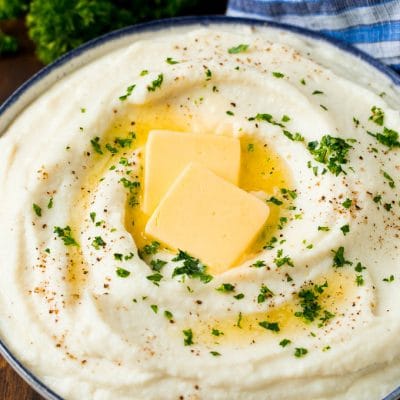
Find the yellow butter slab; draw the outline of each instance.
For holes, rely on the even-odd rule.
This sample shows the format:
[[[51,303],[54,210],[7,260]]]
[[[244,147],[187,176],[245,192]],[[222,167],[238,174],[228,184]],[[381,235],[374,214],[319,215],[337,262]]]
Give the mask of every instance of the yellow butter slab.
[[[221,177],[233,183],[238,184],[240,168],[240,142],[237,138],[215,135],[186,133],[163,130],[155,130],[150,132],[146,146],[145,159],[145,171],[144,188],[142,208],[145,213],[151,214],[157,206],[163,196],[183,169],[191,162],[199,162],[213,171]]]
[[[200,164],[190,163],[179,176],[164,197],[147,223],[145,233],[162,242],[173,249],[180,249],[199,259],[209,267],[208,271],[212,274],[219,274],[230,268],[246,250],[264,225],[269,215],[269,207],[262,201],[231,183],[223,179]]]

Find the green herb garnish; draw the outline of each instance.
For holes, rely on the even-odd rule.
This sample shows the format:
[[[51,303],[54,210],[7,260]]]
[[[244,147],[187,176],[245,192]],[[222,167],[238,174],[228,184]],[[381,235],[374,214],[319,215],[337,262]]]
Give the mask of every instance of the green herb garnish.
[[[247,51],[247,50],[249,46],[248,44],[240,44],[236,46],[228,49],[228,53],[231,54],[236,54]]]
[[[101,155],[103,154],[103,152],[101,148],[100,142],[100,138],[96,136],[97,137],[92,138],[90,142],[95,152]]]
[[[179,62],[170,57],[169,57],[165,60],[168,64],[172,65],[180,63]]]
[[[200,260],[195,258],[191,256],[187,253],[181,250],[180,249],[178,255],[171,260],[175,262],[183,261],[183,266],[175,268],[173,272],[172,277],[182,275],[186,275],[191,278],[198,279],[205,283],[210,282],[213,278],[212,276],[205,273],[206,267]]]
[[[135,85],[131,85],[127,87],[126,92],[125,94],[119,97],[120,102],[121,101],[125,101],[132,93],[136,85],[134,84]]]
[[[32,207],[35,213],[38,217],[41,217],[42,215],[42,210],[40,206],[34,203],[33,203]]]
[[[225,293],[227,293],[235,291],[235,286],[229,283],[223,283],[215,290]]]
[[[147,279],[153,283],[154,285],[159,286],[159,282],[162,280],[163,276],[163,275],[158,272],[155,273],[151,275],[147,276],[146,275],[146,280]]]
[[[278,332],[280,331],[279,324],[278,322],[261,321],[258,325],[268,330],[270,330],[274,332]]]
[[[72,236],[71,228],[68,225],[64,228],[59,227],[55,226],[54,229],[54,233],[56,233],[59,238],[61,238],[64,243],[64,245],[69,246],[79,246],[78,244]]]
[[[158,88],[160,88],[163,82],[163,74],[159,74],[157,78],[158,79],[153,80],[151,84],[147,86],[147,90],[153,92]]]
[[[371,109],[371,115],[369,118],[369,120],[373,121],[375,123],[380,126],[383,126],[384,120],[384,113],[382,109],[375,106],[374,105]]]
[[[97,250],[101,249],[100,248],[100,247],[104,247],[106,246],[106,242],[100,237],[102,236],[96,236],[92,242],[92,246]]]
[[[127,278],[131,273],[131,272],[125,269],[118,267],[116,270],[116,272],[117,276],[123,278]]]
[[[308,350],[304,348],[295,348],[294,356],[298,358],[300,358],[304,356],[308,353]]]
[[[344,139],[333,137],[329,135],[324,135],[319,143],[318,141],[309,142],[307,147],[310,153],[314,156],[314,160],[326,165],[330,172],[337,176],[342,172],[346,174],[342,167],[342,166],[348,162],[347,157],[348,153],[352,146],[347,143]]]
[[[184,344],[185,346],[189,346],[194,344],[193,339],[193,334],[192,329],[182,330],[184,337]]]

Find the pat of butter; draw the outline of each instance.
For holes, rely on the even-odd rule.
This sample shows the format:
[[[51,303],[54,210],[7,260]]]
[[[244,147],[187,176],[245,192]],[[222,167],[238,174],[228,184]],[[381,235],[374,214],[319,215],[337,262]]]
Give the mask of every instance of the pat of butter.
[[[146,214],[151,214],[176,178],[190,162],[199,162],[223,178],[233,183],[238,184],[240,168],[240,142],[237,138],[215,135],[186,133],[163,130],[154,130],[150,132],[146,146],[145,157],[145,170],[144,189],[142,209]]]
[[[174,249],[180,249],[199,259],[209,267],[208,271],[212,274],[219,274],[230,268],[246,250],[264,225],[269,215],[269,208],[266,203],[218,176],[200,164],[190,163],[179,176],[158,206],[145,227],[145,233],[159,240]]]

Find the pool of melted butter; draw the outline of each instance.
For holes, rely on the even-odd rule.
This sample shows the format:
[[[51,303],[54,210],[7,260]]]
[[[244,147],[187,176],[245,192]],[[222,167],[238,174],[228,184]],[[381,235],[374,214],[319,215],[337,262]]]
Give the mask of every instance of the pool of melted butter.
[[[241,165],[239,187],[247,191],[262,191],[271,196],[276,188],[285,188],[292,189],[291,177],[290,172],[285,162],[273,149],[270,145],[244,133],[240,136],[241,148]],[[164,104],[156,105],[152,104],[151,106],[135,106],[128,110],[126,114],[117,116],[106,133],[104,141],[111,141],[116,137],[126,136],[129,131],[135,131],[136,138],[130,151],[141,148],[145,151],[145,146],[149,132],[155,129],[171,130],[182,132],[191,132],[190,121],[179,116],[179,111],[175,111]],[[131,207],[127,206],[126,211],[125,226],[133,237],[139,249],[154,241],[144,233],[146,224],[150,216],[144,213],[140,206]],[[270,204],[270,215],[266,224],[256,239],[240,260],[237,261],[237,265],[259,252],[272,236],[277,227],[278,223],[283,211],[281,207]],[[143,170],[139,178],[143,189]],[[107,169],[115,160],[115,159],[103,167]],[[139,192],[139,204],[143,193]],[[230,131],[225,133],[226,137],[231,135]],[[140,159],[144,162],[144,153]],[[203,132],[209,134],[214,132]]]
[[[129,132],[134,132],[136,136],[130,148],[113,157],[105,151],[104,155],[92,154],[92,161],[87,170],[89,171],[82,186],[82,192],[77,198],[74,205],[76,209],[71,225],[73,231],[80,232],[81,216],[90,213],[90,197],[89,193],[93,192],[102,176],[123,156],[128,158],[135,151],[141,150],[141,164],[139,180],[143,189],[143,167],[145,147],[149,132],[154,129],[161,129],[188,132],[192,131],[190,121],[180,116],[179,110],[173,110],[165,104],[152,105],[150,106],[131,106],[122,114],[117,114],[102,138],[102,142],[111,144],[116,137],[127,137]],[[247,345],[263,337],[277,335],[257,325],[262,321],[279,322],[280,334],[289,335],[311,329],[302,320],[293,314],[299,310],[299,302],[294,298],[280,306],[252,314],[234,315],[224,318],[216,318],[198,319],[191,324],[197,343],[212,346],[216,343],[233,343],[237,345]],[[276,153],[271,145],[245,133],[240,136],[241,148],[241,165],[239,187],[247,191],[261,191],[273,196],[279,188],[295,189],[292,184],[291,174],[285,161]],[[336,312],[347,305],[354,292],[354,275],[336,271],[327,276],[321,277],[321,285],[326,279],[328,287],[321,296],[319,300],[322,307],[332,312]],[[280,217],[289,215],[287,204],[280,206],[269,203],[270,215],[266,224],[245,254],[237,261],[237,265],[256,256],[277,231]],[[140,205],[132,207],[126,204],[125,227],[132,236],[139,249],[152,242],[153,238],[147,237],[143,230],[150,216],[142,211]],[[74,248],[71,251],[67,278],[73,298],[79,298],[79,289],[83,284],[88,269],[79,250]],[[178,322],[173,329],[181,335],[181,328],[187,328],[187,320],[183,326]],[[211,334],[212,329],[223,331],[223,335],[216,337]],[[138,193],[139,204],[142,197],[142,192]],[[228,137],[231,132],[225,132]],[[204,132],[210,134],[214,132]]]

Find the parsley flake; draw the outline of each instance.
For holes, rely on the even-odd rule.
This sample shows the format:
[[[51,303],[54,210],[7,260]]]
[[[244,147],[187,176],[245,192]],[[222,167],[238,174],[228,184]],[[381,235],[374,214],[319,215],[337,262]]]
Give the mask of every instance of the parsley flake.
[[[215,289],[218,291],[223,293],[227,293],[235,291],[235,286],[229,283],[223,283],[222,285]]]
[[[248,44],[240,44],[234,47],[229,48],[228,51],[229,54],[236,54],[241,53],[247,51],[247,50],[249,46]]]
[[[194,344],[193,339],[193,334],[192,329],[182,330],[184,337],[184,344],[185,346],[189,346]]]
[[[280,330],[279,324],[278,322],[261,321],[258,325],[268,330],[270,330],[274,332],[279,332]]]
[[[308,350],[304,348],[295,348],[294,356],[298,358],[300,358],[304,356],[308,353]]]
[[[133,91],[136,86],[135,84],[133,85],[131,85],[127,87],[126,92],[125,94],[120,96],[119,99],[120,101],[124,101],[131,95]]]
[[[40,206],[34,203],[33,203],[32,207],[35,213],[38,217],[41,217],[42,215],[42,210]]]
[[[169,57],[165,60],[166,62],[167,63],[171,65],[178,64],[179,62],[170,57]]]
[[[147,90],[153,92],[158,88],[160,88],[163,82],[163,74],[159,74],[157,78],[158,79],[153,80],[151,84],[147,86]]]
[[[116,273],[118,277],[123,278],[127,278],[131,273],[131,272],[125,269],[119,267],[116,269]]]
[[[54,229],[54,233],[56,233],[59,238],[61,238],[64,243],[64,245],[69,246],[78,246],[78,244],[72,236],[71,228],[68,226],[64,227],[66,228],[62,228],[55,225]]]

